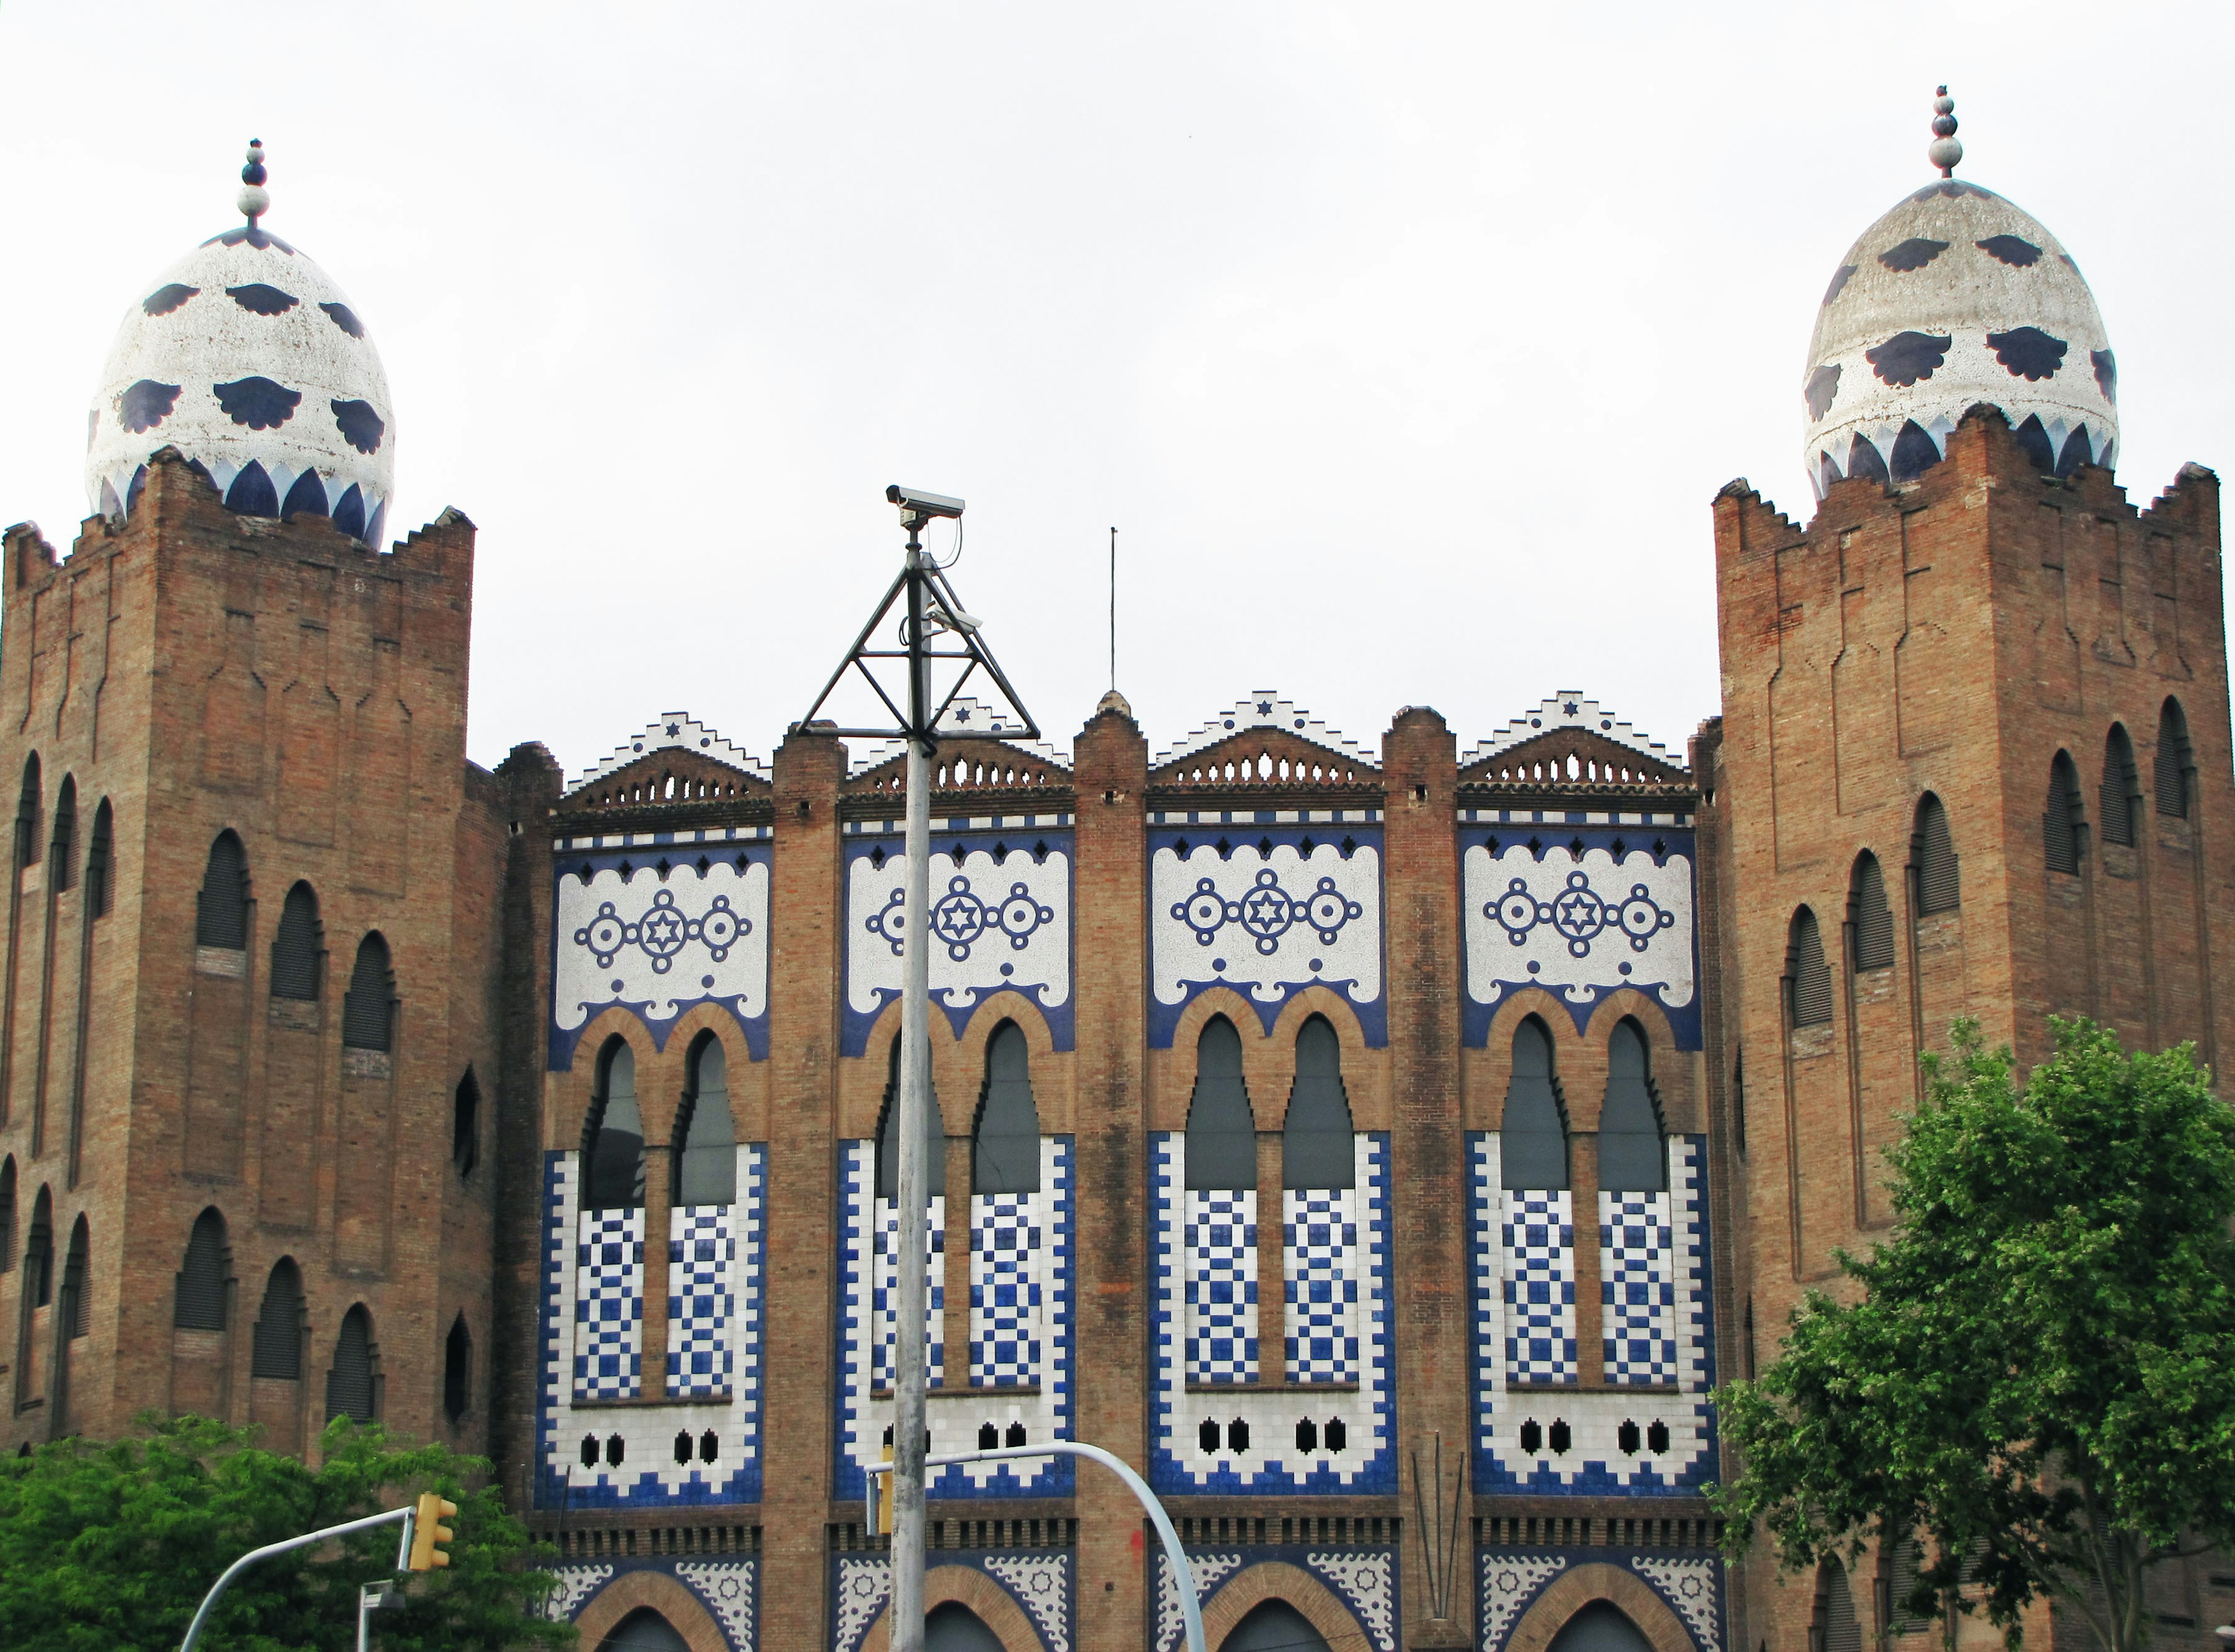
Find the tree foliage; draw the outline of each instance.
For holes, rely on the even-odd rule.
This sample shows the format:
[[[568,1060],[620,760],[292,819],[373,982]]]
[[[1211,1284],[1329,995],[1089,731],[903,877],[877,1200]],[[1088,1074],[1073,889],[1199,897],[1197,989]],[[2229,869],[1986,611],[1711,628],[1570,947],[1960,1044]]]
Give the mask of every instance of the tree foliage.
[[[571,1646],[573,1626],[543,1621],[541,1604],[554,1580],[533,1564],[549,1557],[505,1509],[483,1459],[398,1442],[380,1427],[338,1419],[324,1434],[320,1467],[254,1447],[248,1433],[201,1418],[141,1419],[141,1435],[102,1445],[69,1439],[0,1465],[0,1639],[20,1652],[167,1652],[179,1645],[206,1591],[233,1560],[261,1545],[400,1505],[421,1491],[436,1491],[458,1504],[449,1568],[410,1578],[404,1603],[374,1614],[374,1642],[382,1652]],[[234,1582],[214,1612],[200,1644],[215,1652],[329,1652],[354,1644],[358,1586],[391,1575],[401,1528],[392,1525],[257,1564]]]
[[[1930,1617],[1948,1605],[1985,1612],[2015,1645],[2019,1615],[2030,1601],[2053,1594],[2085,1616],[2112,1652],[2130,1652],[2147,1641],[2143,1577],[2149,1567],[2235,1534],[2235,1116],[2212,1095],[2189,1046],[2128,1057],[2106,1028],[2053,1019],[2056,1052],[2019,1087],[2009,1050],[1986,1051],[1974,1023],[1957,1023],[1952,1062],[1928,1061],[1927,1098],[1890,1155],[1897,1233],[1865,1259],[1839,1258],[1862,1294],[1849,1304],[1808,1293],[1773,1366],[1720,1393],[1722,1425],[1743,1471],[1714,1497],[1739,1548],[1762,1525],[1791,1569],[1916,1534],[1924,1564],[1906,1610]]]

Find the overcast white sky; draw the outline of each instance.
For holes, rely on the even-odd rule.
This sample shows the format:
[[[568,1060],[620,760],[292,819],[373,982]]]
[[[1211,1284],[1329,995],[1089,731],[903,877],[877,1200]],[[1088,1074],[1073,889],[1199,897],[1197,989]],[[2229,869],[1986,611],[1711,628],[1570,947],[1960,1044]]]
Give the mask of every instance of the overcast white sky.
[[[1433,705],[1468,743],[1557,688],[1584,689],[1674,746],[1717,706],[1708,503],[1734,475],[1805,517],[1800,388],[1809,328],[1830,272],[1860,229],[1924,178],[1932,86],[1951,83],[1972,177],[2041,217],[2089,274],[2120,360],[2122,481],[2146,501],[2187,460],[2235,464],[2228,348],[2231,8],[2203,4],[1320,5],[290,5],[8,2],[0,16],[9,108],[0,153],[0,521],[35,518],[65,545],[82,512],[83,410],[118,318],[165,266],[230,223],[245,140],[268,145],[274,228],[323,263],[367,320],[391,379],[399,465],[392,535],[455,504],[481,527],[469,753],[485,764],[537,738],[574,774],[662,711],[685,709],[764,754],[803,710],[897,563],[888,481],[967,496],[969,537],[955,580],[1035,712],[1065,745],[1105,687],[1106,528],[1120,527],[1119,684],[1159,746],[1253,688],[1275,687],[1372,748],[1399,706]]]

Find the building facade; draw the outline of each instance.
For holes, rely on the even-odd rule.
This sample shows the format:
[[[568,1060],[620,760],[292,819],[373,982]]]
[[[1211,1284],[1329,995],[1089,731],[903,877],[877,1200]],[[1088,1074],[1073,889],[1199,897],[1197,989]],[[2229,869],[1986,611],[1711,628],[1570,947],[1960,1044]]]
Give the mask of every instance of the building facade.
[[[1714,501],[1724,712],[1676,753],[1579,692],[1558,693],[1481,738],[1407,707],[1369,749],[1265,690],[1157,747],[1112,692],[1061,750],[1021,738],[943,749],[933,801],[931,1424],[935,1451],[1089,1439],[1134,1462],[1181,1524],[1216,1646],[1696,1651],[1932,1644],[1891,1609],[1904,1555],[1779,1581],[1765,1555],[1726,1565],[1704,1491],[1725,1472],[1711,1391],[1767,1356],[1793,1303],[1888,1223],[1878,1158],[1957,1015],[2039,1059],[2049,1012],[2088,1012],[2137,1045],[2221,1047],[2235,841],[2215,477],[2192,465],[2145,511],[2114,483],[2116,364],[2078,266],[2034,220],[1953,175],[1947,109],[1930,182],[1867,230],[1831,282],[1802,387],[1816,513],[1799,527],[1738,481]],[[20,777],[0,1013],[0,1295],[9,1444],[121,1429],[147,1409],[222,1415],[306,1453],[329,1417],[364,1417],[494,1457],[512,1500],[560,1551],[560,1599],[593,1645],[862,1652],[885,1645],[888,1555],[863,1520],[864,1472],[889,1442],[895,1318],[892,1106],[901,990],[901,757],[801,726],[764,757],[672,712],[571,781],[532,743],[488,773],[463,756],[474,528],[454,512],[382,553],[395,433],[365,325],[329,277],[266,229],[260,150],[244,174],[246,226],[212,239],[132,305],[89,423],[88,520],[66,560],[27,524],[7,535],[0,771]],[[931,1489],[933,1645],[1048,1651],[1179,1645],[1178,1601],[1130,1493],[1100,1472],[1033,1459],[946,1469]],[[2199,1647],[2228,1607],[2206,1568],[2164,1576],[2159,1635]],[[2085,1628],[2041,1615],[2036,1634],[2084,1645]]]

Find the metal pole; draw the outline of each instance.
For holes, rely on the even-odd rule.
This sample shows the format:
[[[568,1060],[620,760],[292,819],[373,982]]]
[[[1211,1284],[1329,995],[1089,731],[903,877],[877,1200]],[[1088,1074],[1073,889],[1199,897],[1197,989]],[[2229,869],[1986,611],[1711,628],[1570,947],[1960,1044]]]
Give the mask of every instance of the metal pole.
[[[237,1559],[217,1580],[201,1603],[182,1642],[180,1652],[192,1652],[217,1601],[238,1574],[259,1561],[352,1532],[386,1524],[410,1520],[414,1511],[410,1506],[314,1531],[254,1550]]]
[[[908,861],[903,943],[902,1046],[899,1103],[897,1197],[900,1230],[894,1430],[891,1652],[922,1652],[924,1630],[923,1582],[926,1529],[925,1483],[927,1389],[927,1210],[929,1177],[925,1150],[928,1105],[929,720],[928,665],[924,656],[925,581],[920,535],[912,523],[906,553],[909,732],[907,744],[906,851]]]

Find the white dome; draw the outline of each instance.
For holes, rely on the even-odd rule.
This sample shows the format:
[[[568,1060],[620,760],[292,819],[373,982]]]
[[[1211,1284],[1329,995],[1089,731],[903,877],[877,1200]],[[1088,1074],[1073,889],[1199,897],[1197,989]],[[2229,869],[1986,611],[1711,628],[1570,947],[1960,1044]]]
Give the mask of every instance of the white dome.
[[[2042,471],[2064,475],[2078,462],[2112,465],[2118,437],[2115,364],[2096,304],[2075,263],[2035,219],[1991,191],[1950,177],[1917,190],[1878,220],[1849,250],[1832,279],[1816,323],[1802,385],[1807,416],[1805,461],[1819,498],[1833,481],[1858,473],[1904,482],[1945,455],[1946,439],[1970,405],[1983,402],[1999,408]]]
[[[305,512],[331,516],[339,528],[377,546],[393,488],[394,433],[388,385],[377,353],[356,311],[320,266],[281,239],[252,225],[215,236],[156,279],[129,308],[112,348],[90,412],[85,485],[95,512],[120,515],[133,504],[150,454],[173,445],[206,472],[232,509],[270,517]]]

